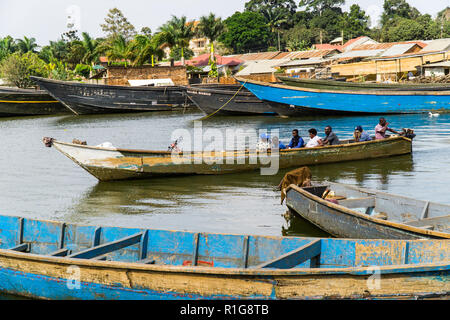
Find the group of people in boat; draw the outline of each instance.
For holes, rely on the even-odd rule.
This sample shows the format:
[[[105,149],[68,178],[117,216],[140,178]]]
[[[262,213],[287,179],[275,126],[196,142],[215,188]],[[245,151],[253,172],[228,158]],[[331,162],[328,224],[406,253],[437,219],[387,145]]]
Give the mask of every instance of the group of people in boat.
[[[332,126],[326,126],[324,131],[325,135],[323,139],[319,137],[316,129],[314,128],[309,129],[308,132],[310,138],[307,144],[300,135],[298,129],[294,129],[292,132],[292,137],[290,142],[288,145],[284,145],[276,136],[271,139],[270,135],[261,134],[257,149],[261,150],[279,147],[280,150],[288,149],[309,148],[331,145],[339,145],[341,143],[338,137],[333,131]],[[389,124],[383,116],[379,121],[375,128],[375,136],[371,137],[360,125],[356,126],[353,134],[354,142],[361,142],[384,139],[386,138],[386,131],[388,131],[398,135],[405,136],[411,139],[415,137],[414,131],[411,129],[403,129],[402,132],[398,132],[388,126]]]

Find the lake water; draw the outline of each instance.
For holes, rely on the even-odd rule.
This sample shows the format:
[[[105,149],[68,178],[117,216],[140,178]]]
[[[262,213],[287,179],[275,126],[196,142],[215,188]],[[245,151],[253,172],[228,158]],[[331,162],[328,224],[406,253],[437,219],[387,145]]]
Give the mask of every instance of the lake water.
[[[261,176],[259,171],[217,176],[194,176],[163,178],[149,180],[100,183],[92,176],[53,148],[45,148],[41,141],[44,135],[71,142],[73,138],[85,140],[92,146],[108,141],[117,147],[143,149],[166,150],[171,141],[172,131],[185,128],[193,132],[194,120],[203,116],[199,111],[117,115],[16,118],[5,118],[0,120],[0,214],[94,225],[155,228],[190,231],[273,235],[322,236],[322,232],[300,220],[284,218],[287,207],[280,205],[280,193],[274,189],[288,170],[283,170],[274,176]],[[399,130],[403,127],[414,128],[417,135],[413,145],[413,155],[374,160],[315,166],[310,167],[315,180],[328,180],[342,182],[428,200],[450,204],[450,115],[446,114],[436,118],[430,118],[426,115],[399,115],[387,117],[391,127]],[[355,125],[361,125],[371,133],[378,120],[378,116],[287,119],[276,117],[217,117],[202,122],[203,129],[279,129],[281,141],[288,142],[293,128],[298,128],[302,137],[307,137],[307,129],[314,127],[321,133],[326,125],[331,125],[341,139],[351,137]]]
[[[71,142],[73,138],[85,140],[92,146],[108,141],[117,147],[161,150],[166,150],[171,141],[172,132],[177,129],[186,129],[193,132],[194,121],[203,115],[198,112],[168,112],[123,115],[11,118],[0,119],[0,214],[94,225],[151,228],[205,232],[256,234],[264,235],[328,236],[308,223],[295,218],[286,218],[286,206],[280,205],[280,193],[274,189],[288,170],[283,170],[274,176],[261,176],[259,171],[218,176],[199,176],[164,178],[151,180],[99,183],[96,179],[53,148],[44,148],[41,137],[48,136]],[[450,114],[431,119],[426,115],[401,115],[388,117],[391,127],[398,129],[403,127],[414,128],[417,137],[414,141],[412,155],[373,160],[314,166],[310,166],[314,180],[327,180],[347,183],[422,199],[450,204]],[[298,128],[303,137],[307,137],[307,130],[313,127],[322,132],[325,125],[331,125],[340,138],[350,138],[356,125],[361,125],[371,133],[378,120],[376,116],[350,117],[287,119],[275,117],[214,117],[202,123],[204,130],[211,129],[279,129],[281,141],[288,142],[293,128]],[[0,294],[0,299],[13,299],[14,297]]]

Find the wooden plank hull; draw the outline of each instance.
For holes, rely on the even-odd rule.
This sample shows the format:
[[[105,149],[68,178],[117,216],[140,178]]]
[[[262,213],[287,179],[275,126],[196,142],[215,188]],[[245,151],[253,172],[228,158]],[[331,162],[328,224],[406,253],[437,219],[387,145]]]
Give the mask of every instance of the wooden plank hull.
[[[434,112],[450,112],[450,90],[446,91],[372,91],[368,90],[364,91],[360,90],[326,90],[295,87],[283,85],[265,83],[246,79],[238,79],[249,90],[259,98],[264,101],[270,102],[272,107],[279,107],[275,111],[279,112],[281,116],[302,116],[306,114],[322,113],[329,114],[392,114]]]
[[[269,167],[271,163],[278,163],[278,168],[285,168],[328,163],[378,158],[412,153],[412,140],[401,137],[393,137],[387,139],[367,142],[346,144],[335,146],[282,150],[277,154],[242,151],[236,151],[209,153],[196,152],[192,153],[184,153],[175,157],[169,152],[119,149],[109,149],[79,145],[55,141],[53,143],[55,148],[93,175],[101,181],[132,179],[142,179],[160,176],[207,174],[222,174],[254,170]]]
[[[34,81],[56,99],[60,101],[71,111],[76,114],[98,114],[135,112],[162,111],[172,110],[173,106],[181,105],[185,103],[186,99],[183,88],[175,86],[169,87],[135,87],[86,84],[52,80],[35,77],[31,77]]]
[[[376,240],[354,240],[256,236],[200,233],[173,231],[84,226],[6,216],[0,216],[0,291],[33,298],[52,299],[325,299],[409,299],[449,296],[450,292],[449,271],[450,267],[449,240],[416,241]],[[52,252],[63,247],[71,251],[72,255],[137,233],[148,235],[137,244],[111,252],[103,260],[52,256]],[[321,251],[315,266],[311,268],[309,260],[289,268],[261,268],[257,265],[313,242],[320,243]],[[19,242],[29,245],[29,252],[19,252],[9,249]],[[152,264],[139,263],[142,256],[152,260]]]
[[[17,89],[8,89],[0,88],[0,117],[22,116],[68,114],[69,112],[63,105],[49,95],[44,91]]]
[[[240,86],[233,86],[229,89],[222,88],[218,89],[195,87],[187,88],[186,94],[194,103],[202,111],[206,114],[210,114],[214,113],[222,115],[272,115],[276,113],[265,103],[257,98],[251,93],[244,88],[240,90]]]
[[[380,201],[380,205],[388,201],[397,202],[399,207],[398,211],[404,210],[405,221],[400,221],[401,212],[394,212],[390,214],[395,221],[393,222],[375,218],[367,214],[356,212],[330,202],[312,194],[301,188],[292,185],[287,191],[286,200],[286,204],[290,210],[333,236],[347,238],[382,239],[450,239],[450,233],[444,231],[434,230],[429,230],[404,224],[408,218],[411,220],[420,219],[412,216],[415,210],[411,208],[414,202],[422,202],[417,200],[404,198],[396,200],[388,194],[373,201]],[[450,213],[450,207],[443,205],[433,204],[441,212],[443,216]],[[390,204],[384,204],[386,208]],[[421,206],[418,210],[422,211]],[[411,217],[405,217],[406,214]]]

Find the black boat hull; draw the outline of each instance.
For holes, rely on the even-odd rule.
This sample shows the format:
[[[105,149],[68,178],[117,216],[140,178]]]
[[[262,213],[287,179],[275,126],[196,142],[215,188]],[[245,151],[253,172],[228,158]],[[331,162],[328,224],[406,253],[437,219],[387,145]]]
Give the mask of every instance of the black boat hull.
[[[225,86],[212,87],[204,86],[194,86],[187,88],[186,93],[190,100],[202,111],[206,114],[210,114],[215,113],[221,115],[274,115],[275,113],[269,106],[268,104],[260,100],[246,89],[241,87],[240,85],[233,85]]]
[[[136,87],[86,84],[58,81],[40,78],[32,77],[33,80],[55,98],[62,102],[69,110],[78,115],[89,114],[123,113],[172,110],[176,106],[183,105],[186,100],[184,89],[178,86],[162,87]]]
[[[70,113],[61,103],[51,97],[47,92],[38,90],[7,88],[0,88],[0,117],[23,116],[67,114]]]

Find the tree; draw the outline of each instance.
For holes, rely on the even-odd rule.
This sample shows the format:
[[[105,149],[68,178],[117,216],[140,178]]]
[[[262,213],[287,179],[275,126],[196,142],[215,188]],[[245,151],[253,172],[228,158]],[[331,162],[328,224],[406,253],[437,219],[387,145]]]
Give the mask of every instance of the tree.
[[[12,54],[5,59],[0,66],[0,74],[9,82],[20,88],[25,88],[33,86],[34,82],[30,78],[30,76],[34,76],[47,77],[48,73],[45,62],[40,59],[36,53],[30,51],[26,53],[16,52]]]
[[[225,25],[220,17],[216,17],[212,12],[208,16],[204,16],[200,17],[200,20],[197,29],[197,33],[202,36],[206,37],[210,41],[211,47],[211,55],[213,58],[214,52],[214,42],[221,36],[225,29]]]
[[[382,27],[390,23],[393,19],[398,18],[415,19],[420,16],[420,12],[415,8],[411,6],[404,0],[385,0],[383,7],[384,11],[381,17],[381,21]]]
[[[251,0],[244,5],[247,11],[259,13],[265,18],[267,25],[270,29],[273,35],[278,32],[278,50],[281,50],[280,45],[280,31],[284,26],[285,30],[289,25],[296,11],[297,7],[293,0]]]
[[[139,66],[152,61],[152,55],[154,59],[155,58],[162,59],[164,55],[164,52],[161,48],[161,46],[158,42],[157,36],[152,39],[145,35],[136,35],[134,39],[129,44],[130,55],[129,55],[132,61],[133,65]]]
[[[92,39],[88,33],[83,31],[82,36],[82,43],[85,53],[81,61],[85,64],[91,65],[97,62],[99,54],[98,49],[99,45],[99,41]]]
[[[130,48],[124,36],[120,34],[114,37],[111,41],[105,42],[102,44],[102,48],[99,48],[99,51],[105,52],[107,56],[110,61],[118,61],[127,60],[130,55]]]
[[[356,3],[350,7],[350,12],[344,12],[342,16],[339,24],[341,30],[343,30],[345,37],[349,39],[368,34],[370,30],[369,27],[369,18],[361,8]]]
[[[13,53],[17,50],[17,46],[14,39],[10,36],[8,36],[0,40],[0,61],[1,61],[8,56]]]
[[[288,50],[293,51],[307,50],[309,48],[315,43],[317,42],[320,33],[320,29],[312,29],[308,28],[304,25],[298,24],[290,29],[286,31],[283,35],[283,40],[286,44]]]
[[[251,51],[266,50],[268,46],[268,41],[270,37],[270,31],[263,16],[259,13],[246,11],[242,13],[238,12],[235,13],[224,21],[226,26],[226,32],[219,39],[227,46],[233,49],[235,53],[242,53]]]
[[[390,42],[406,41],[419,39],[423,39],[424,32],[423,25],[419,22],[411,19],[401,18],[397,18],[395,25],[389,28],[387,34],[387,40]]]
[[[105,32],[108,38],[115,38],[120,35],[127,41],[133,38],[136,34],[135,27],[132,25],[118,8],[110,9],[105,19],[105,23],[100,25],[104,33]]]
[[[143,27],[140,32],[141,34],[147,36],[149,38],[153,37],[152,36],[152,32],[150,28],[148,27]]]
[[[338,8],[345,3],[345,0],[301,0],[299,6],[300,7],[305,7],[306,11],[313,11],[318,12],[320,16],[321,16],[324,10],[329,9],[334,9]]]
[[[171,19],[162,26],[161,26],[159,30],[162,35],[162,39],[164,39],[166,45],[171,48],[177,47],[181,52],[181,60],[184,65],[184,51],[189,48],[189,41],[193,38],[195,34],[193,21],[187,21],[186,15],[179,18],[173,15]]]
[[[342,9],[338,7],[333,8],[327,8],[322,11],[320,15],[314,15],[312,19],[309,22],[309,27],[317,29],[322,31],[322,40],[325,42],[331,41],[336,37],[340,36],[342,29],[340,24],[343,14]]]
[[[23,53],[31,52],[35,53],[38,46],[35,38],[29,38],[25,36],[24,37],[23,39],[17,39],[17,46],[19,50]]]

